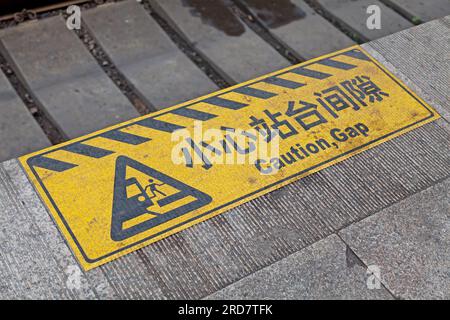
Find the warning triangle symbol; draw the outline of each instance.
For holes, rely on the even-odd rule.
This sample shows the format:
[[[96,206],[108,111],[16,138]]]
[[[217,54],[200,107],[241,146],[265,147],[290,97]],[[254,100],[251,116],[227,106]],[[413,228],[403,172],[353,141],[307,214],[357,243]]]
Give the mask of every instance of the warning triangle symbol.
[[[115,241],[121,241],[141,233],[170,220],[183,215],[208,204],[213,200],[210,196],[190,186],[163,173],[125,156],[119,156],[116,161],[114,192],[112,211],[112,217],[111,238]]]

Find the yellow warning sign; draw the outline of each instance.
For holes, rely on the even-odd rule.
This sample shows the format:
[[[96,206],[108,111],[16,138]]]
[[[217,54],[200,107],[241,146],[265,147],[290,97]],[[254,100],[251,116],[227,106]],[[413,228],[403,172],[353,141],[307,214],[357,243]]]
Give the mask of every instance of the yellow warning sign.
[[[83,268],[88,270],[224,212],[229,209],[338,162],[440,117],[435,111],[357,45],[244,83],[89,135],[21,158],[21,162]]]

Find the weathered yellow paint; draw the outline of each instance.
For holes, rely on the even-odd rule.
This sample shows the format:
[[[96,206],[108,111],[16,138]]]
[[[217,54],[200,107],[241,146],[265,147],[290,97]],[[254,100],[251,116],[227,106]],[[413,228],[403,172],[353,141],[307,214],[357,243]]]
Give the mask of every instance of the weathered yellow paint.
[[[135,120],[97,132],[87,136],[22,157],[20,161],[31,179],[77,258],[85,270],[98,266],[224,212],[229,209],[338,162],[438,118],[438,114],[421,99],[360,48],[355,46],[239,85]],[[314,144],[322,138],[332,146],[306,156],[270,175],[262,175],[253,163],[229,165],[215,163],[208,170],[195,163],[192,168],[172,162],[171,155],[176,142],[172,142],[170,133],[146,127],[136,123],[143,119],[152,118],[193,129],[194,120],[170,112],[185,107],[218,116],[202,123],[203,129],[226,127],[249,129],[250,116],[265,119],[269,125],[273,124],[263,111],[280,112],[279,121],[288,120],[298,133],[285,139],[279,139],[280,155],[287,154],[292,146]],[[132,235],[118,235],[114,241],[111,232],[113,211],[118,212],[113,205],[116,173],[120,165],[132,164],[129,159],[153,169],[193,188],[197,193],[186,194],[180,199],[166,205],[154,203],[150,206],[152,214],[144,214],[129,218],[119,224],[124,231],[161,216],[189,204],[197,204],[192,211],[184,210],[183,214]],[[303,106],[300,101],[318,104],[318,96],[314,94],[336,85],[343,89],[342,82],[354,79],[356,84],[359,76],[367,76],[388,95],[380,95],[381,101],[370,101],[370,95],[364,97],[367,106],[363,106],[358,110],[348,108],[338,111],[334,110],[336,118],[321,105],[317,108],[328,121],[307,130],[292,116],[285,115],[290,100],[297,108]],[[136,196],[137,201],[146,201],[136,182],[143,186],[147,184],[150,175],[157,183],[165,182],[157,189],[167,196],[177,194],[182,186],[169,183],[162,176],[158,178],[133,166],[125,168],[126,179],[135,178],[134,183],[127,189],[126,200]],[[100,136],[117,128],[125,132],[152,140],[135,145],[119,142]],[[63,149],[80,143],[114,152],[108,155],[96,156],[82,155]],[[216,96],[249,105],[238,110],[219,107],[203,100]],[[266,98],[244,95],[231,91],[246,86],[272,93],[274,97]],[[337,141],[329,131],[343,130],[347,128],[369,129],[348,131],[360,134],[345,141]],[[291,71],[301,66],[330,75],[323,79],[296,74]],[[275,85],[264,80],[270,76],[305,84],[297,88]],[[42,158],[57,160],[77,166],[72,168],[42,165]],[[325,58],[355,66],[348,68],[322,63]],[[265,162],[262,166],[263,170],[274,169]],[[152,200],[159,200],[165,198],[160,193]]]

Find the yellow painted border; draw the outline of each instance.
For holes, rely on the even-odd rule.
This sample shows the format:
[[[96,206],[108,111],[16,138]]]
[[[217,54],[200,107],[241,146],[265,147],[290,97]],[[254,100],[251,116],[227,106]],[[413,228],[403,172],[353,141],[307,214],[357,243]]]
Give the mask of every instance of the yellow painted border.
[[[20,162],[44,203],[50,211],[52,216],[76,257],[84,270],[89,270],[131,252],[167,237],[187,228],[216,216],[237,206],[275,190],[311,174],[349,158],[364,151],[394,138],[441,117],[438,113],[400,80],[370,55],[369,53],[359,46],[353,46],[308,61],[297,65],[291,66],[222,90],[179,104],[169,108],[116,125],[93,133],[19,158]],[[303,174],[291,178],[253,194],[249,195],[242,199],[220,208],[208,214],[206,214],[172,229],[160,235],[131,246],[101,260],[91,263],[85,260],[74,240],[69,233],[52,202],[27,163],[28,159],[77,142],[82,141],[106,132],[132,124],[140,120],[154,117],[161,114],[167,113],[175,109],[230,91],[235,88],[241,87],[269,77],[277,75],[306,64],[310,64],[316,61],[348,51],[354,49],[360,50],[370,58],[372,62],[401,85],[413,97],[433,112],[433,116],[392,134],[377,141],[371,142],[367,145],[362,145],[361,148],[340,156],[335,160],[328,162],[309,170]]]

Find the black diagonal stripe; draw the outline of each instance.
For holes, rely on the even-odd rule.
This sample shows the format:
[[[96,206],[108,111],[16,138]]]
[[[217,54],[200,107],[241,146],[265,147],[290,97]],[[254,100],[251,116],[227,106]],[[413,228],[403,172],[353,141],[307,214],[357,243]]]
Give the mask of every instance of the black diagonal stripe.
[[[338,61],[337,61],[329,58],[318,61],[317,63],[320,64],[330,67],[331,67],[344,70],[348,70],[352,69],[356,67],[356,65],[354,65]]]
[[[175,131],[176,130],[185,128],[185,127],[178,125],[166,122],[152,118],[148,118],[137,122],[136,124],[149,128],[160,131],[171,133]]]
[[[30,158],[27,162],[30,167],[38,167],[49,170],[57,172],[63,172],[78,166],[75,164],[53,159],[47,157],[41,156],[35,156],[37,157]]]
[[[101,137],[120,142],[133,145],[138,145],[151,140],[152,139],[136,135],[129,133],[116,130],[112,131],[106,132],[100,135]]]
[[[203,102],[228,109],[237,110],[247,106],[249,105],[242,103],[226,99],[219,97],[209,97],[211,98],[204,99]]]
[[[233,92],[234,92],[262,99],[268,99],[277,95],[277,94],[270,92],[262,90],[249,87],[241,87],[233,90]]]
[[[304,67],[300,67],[296,68],[289,71],[299,75],[311,78],[320,79],[320,80],[325,79],[331,76],[331,74],[326,73],[318,71],[307,69]]]
[[[200,111],[183,107],[184,108],[179,108],[171,111],[171,113],[185,117],[195,119],[195,120],[206,121],[216,117],[218,116],[216,115],[202,111]]]
[[[345,55],[354,58],[367,61],[370,61],[370,59],[366,54],[361,51],[357,49],[354,49],[343,53],[343,55]]]
[[[274,76],[265,79],[262,81],[269,84],[276,85],[282,87],[291,89],[295,89],[300,87],[305,86],[305,85],[306,84],[297,82],[290,80],[288,80],[280,78]]]
[[[102,158],[109,155],[115,153],[112,151],[108,150],[88,145],[80,143],[76,143],[63,147],[62,149],[70,152],[90,157],[95,158]]]

